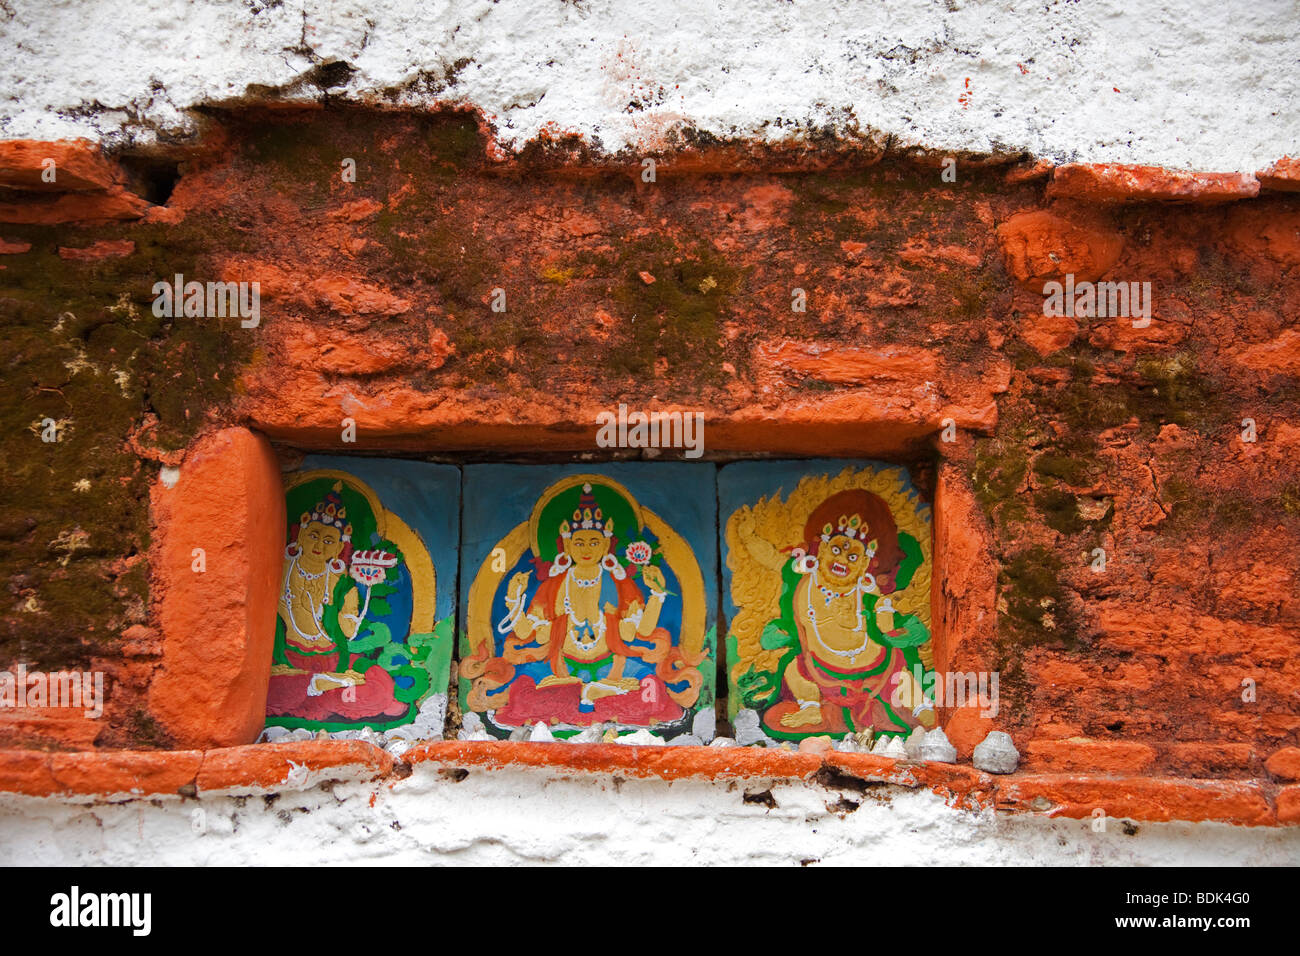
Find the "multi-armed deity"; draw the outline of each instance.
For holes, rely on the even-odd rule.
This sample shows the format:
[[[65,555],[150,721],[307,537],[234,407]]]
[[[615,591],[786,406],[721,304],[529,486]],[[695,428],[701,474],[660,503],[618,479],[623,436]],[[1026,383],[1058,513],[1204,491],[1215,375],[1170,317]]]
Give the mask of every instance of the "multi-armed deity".
[[[563,734],[597,723],[681,729],[700,697],[704,678],[699,667],[709,656],[703,629],[706,615],[701,572],[688,546],[658,517],[642,508],[623,485],[598,475],[576,475],[556,483],[541,496],[527,525],[519,525],[486,557],[469,593],[467,653],[459,672],[468,682],[466,708],[481,713],[498,733],[542,721]]]
[[[921,504],[902,468],[847,468],[834,477],[812,471],[803,475],[785,500],[778,491],[735,510],[725,525],[732,600],[736,608],[728,639],[734,706],[759,709],[765,734],[778,739],[866,732],[902,737],[918,726],[932,727],[936,721],[934,706],[923,691],[933,665],[929,626],[929,507]]]

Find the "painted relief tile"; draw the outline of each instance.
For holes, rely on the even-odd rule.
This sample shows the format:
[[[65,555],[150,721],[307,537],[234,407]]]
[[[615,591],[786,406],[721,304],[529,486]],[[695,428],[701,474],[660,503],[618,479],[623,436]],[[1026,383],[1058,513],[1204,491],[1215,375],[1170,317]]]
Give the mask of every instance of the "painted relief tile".
[[[872,461],[815,460],[735,463],[720,469],[719,499],[722,524],[729,711],[741,742],[792,741],[823,734],[838,740],[846,735],[907,736],[918,726],[933,727],[936,713],[924,693],[934,665],[930,625],[931,509],[919,496],[906,469]]]
[[[323,730],[352,737],[368,728],[391,738],[441,738],[444,726],[450,663],[454,640],[455,584],[457,579],[460,473],[455,467],[402,460],[309,456],[297,472],[285,475],[288,527],[267,708],[267,728]]]
[[[467,725],[499,738],[542,721],[556,738],[600,739],[601,734],[645,729],[665,739],[693,734],[705,742],[712,739],[715,686],[717,539],[715,466],[703,463],[604,463],[597,465],[547,466],[467,465],[462,536],[462,620],[460,690]]]

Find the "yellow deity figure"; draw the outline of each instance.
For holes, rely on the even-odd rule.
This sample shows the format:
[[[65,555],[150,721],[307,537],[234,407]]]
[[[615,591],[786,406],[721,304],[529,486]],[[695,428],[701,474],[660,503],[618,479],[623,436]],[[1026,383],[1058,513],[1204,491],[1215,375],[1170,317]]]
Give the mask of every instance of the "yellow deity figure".
[[[650,539],[649,530],[632,527],[636,507],[610,489],[586,483],[562,519],[548,518],[555,543],[553,560],[533,559],[534,570],[517,571],[506,583],[494,624],[501,653],[492,656],[486,642],[463,663],[462,674],[478,681],[469,699],[472,709],[494,710],[499,725],[516,726],[541,720],[580,725],[606,720],[635,724],[677,721],[698,695],[702,679],[696,667],[707,654],[685,655],[664,623],[671,585],[664,569],[652,563],[654,550],[648,540],[633,540],[619,556],[619,529]],[[681,606],[678,597],[672,628],[680,630]],[[625,515],[627,526],[618,525],[613,512]],[[492,698],[494,687],[509,688]]]
[[[356,719],[402,714],[407,706],[395,699],[393,678],[369,659],[350,650],[349,641],[356,637],[370,606],[369,592],[362,603],[357,583],[376,570],[396,564],[398,556],[378,552],[355,552],[351,544],[352,528],[341,498],[341,485],[336,483],[320,502],[298,519],[286,548],[278,612],[279,617],[268,700],[269,714]]]
[[[934,727],[937,716],[918,679],[930,665],[929,630],[916,614],[903,613],[893,602],[923,559],[917,539],[899,531],[888,506],[879,496],[858,487],[833,493],[810,512],[798,545],[783,553],[758,533],[752,513],[741,515],[736,527],[736,540],[757,563],[782,576],[778,617],[765,625],[762,646],[749,661],[742,660],[737,677],[746,681],[755,704],[767,703],[762,718],[766,732],[786,740],[822,733],[837,736],[873,728],[878,733],[906,735],[916,726]]]

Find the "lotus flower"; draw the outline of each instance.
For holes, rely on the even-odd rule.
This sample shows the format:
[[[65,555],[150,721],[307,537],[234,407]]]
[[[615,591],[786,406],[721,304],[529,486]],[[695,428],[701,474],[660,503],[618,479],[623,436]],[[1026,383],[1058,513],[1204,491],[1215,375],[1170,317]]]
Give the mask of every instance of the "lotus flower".
[[[637,541],[628,545],[625,551],[625,556],[628,562],[635,565],[644,566],[649,564],[653,555],[653,550],[647,542],[641,541]]]
[[[353,553],[350,568],[350,575],[358,583],[371,587],[385,579],[387,569],[394,567],[399,561],[399,556],[376,549],[368,551],[358,551]]]

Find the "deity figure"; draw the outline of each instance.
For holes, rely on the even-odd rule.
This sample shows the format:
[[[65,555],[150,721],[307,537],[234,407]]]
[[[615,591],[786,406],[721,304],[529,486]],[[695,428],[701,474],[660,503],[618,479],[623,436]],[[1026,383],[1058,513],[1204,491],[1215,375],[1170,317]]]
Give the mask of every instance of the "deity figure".
[[[371,657],[350,647],[369,617],[373,589],[401,557],[381,550],[354,551],[351,541],[353,531],[341,498],[342,484],[337,483],[309,512],[303,513],[291,531],[286,551],[278,613],[276,648],[268,697],[268,714],[314,721],[391,721],[408,713],[409,705],[396,698],[393,677]]]
[[[557,513],[544,511],[538,533],[554,543],[551,559],[534,554],[530,569],[516,571],[504,584],[492,615],[495,634],[462,662],[461,674],[474,681],[468,702],[472,710],[493,711],[497,725],[516,726],[541,721],[579,726],[606,721],[646,725],[679,721],[699,696],[702,678],[697,668],[708,652],[686,653],[668,627],[681,628],[680,598],[672,594],[665,569],[654,564],[655,550],[649,530],[634,527],[635,508],[610,488],[585,482],[557,522]],[[619,551],[619,529],[638,538]],[[668,622],[667,604],[676,597],[678,602]],[[614,510],[628,523],[617,525]]]
[[[928,629],[916,614],[902,613],[895,605],[896,593],[904,588],[923,559],[916,539],[899,531],[888,504],[877,495],[858,487],[832,493],[809,513],[798,545],[780,550],[758,532],[752,513],[740,515],[736,537],[753,559],[782,578],[778,617],[768,622],[761,635],[766,660],[776,662],[761,721],[768,735],[785,739],[824,734],[836,737],[873,728],[876,734],[904,736],[919,725],[929,728],[937,723],[933,703],[926,698],[918,679],[931,664]]]

